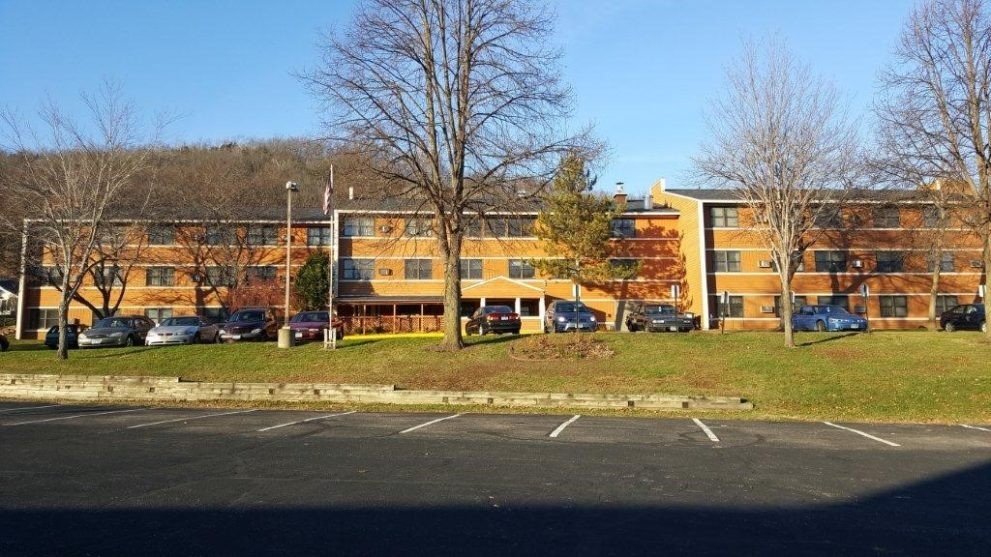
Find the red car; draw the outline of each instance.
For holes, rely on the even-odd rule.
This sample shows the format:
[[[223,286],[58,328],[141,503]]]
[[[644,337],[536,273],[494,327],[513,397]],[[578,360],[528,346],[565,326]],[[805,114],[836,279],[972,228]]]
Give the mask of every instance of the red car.
[[[293,316],[290,321],[289,326],[293,333],[296,340],[324,340],[324,330],[328,329],[329,311],[304,311]],[[333,323],[336,333],[337,341],[344,338],[343,322],[339,318],[335,317]]]
[[[475,312],[465,325],[466,335],[476,334],[483,335],[490,333],[506,333],[519,334],[521,329],[521,320],[519,315],[508,306],[500,305],[493,306],[483,306]]]

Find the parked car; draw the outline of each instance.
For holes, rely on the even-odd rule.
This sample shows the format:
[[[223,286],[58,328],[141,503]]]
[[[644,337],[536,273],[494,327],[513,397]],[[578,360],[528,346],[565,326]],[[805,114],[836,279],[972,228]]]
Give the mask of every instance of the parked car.
[[[220,330],[220,341],[254,340],[265,341],[277,338],[278,323],[273,312],[266,308],[245,308],[234,312]]]
[[[328,311],[306,311],[295,314],[290,320],[289,326],[292,331],[296,340],[304,341],[309,340],[323,340],[324,336],[324,331],[329,328],[329,318],[330,316]],[[344,336],[343,321],[335,316],[333,323],[337,340],[342,340]]]
[[[76,324],[68,324],[67,329],[67,342],[68,348],[78,348],[78,334],[86,327]],[[45,336],[44,345],[51,349],[57,349],[59,340],[59,329],[57,325],[49,328]]]
[[[979,330],[983,332],[987,331],[985,304],[981,303],[979,304],[966,304],[956,306],[942,313],[940,317],[940,325],[945,331],[950,332],[957,330]]]
[[[495,305],[491,306],[483,306],[476,310],[464,326],[467,335],[475,334],[484,335],[490,333],[506,333],[519,334],[521,329],[521,316],[508,306],[502,305]]]
[[[164,319],[160,324],[149,331],[144,342],[149,346],[177,344],[210,343],[220,342],[219,325],[208,318],[197,316],[181,316]]]
[[[793,330],[824,331],[863,331],[868,329],[868,322],[865,318],[852,314],[843,307],[836,305],[803,305],[792,315],[792,324]]]
[[[586,331],[595,331],[598,326],[597,319],[593,312],[582,302],[575,301],[555,300],[546,308],[543,328],[545,333],[554,332],[563,332],[571,330]]]
[[[102,319],[97,322],[90,328],[81,332],[77,335],[79,348],[113,346],[131,346],[143,344],[148,331],[155,326],[154,322],[144,316],[116,316]]]
[[[641,331],[656,332],[660,331],[687,332],[695,328],[694,315],[679,314],[673,304],[645,304],[637,311],[631,313],[626,317],[625,322],[628,330],[632,332]]]

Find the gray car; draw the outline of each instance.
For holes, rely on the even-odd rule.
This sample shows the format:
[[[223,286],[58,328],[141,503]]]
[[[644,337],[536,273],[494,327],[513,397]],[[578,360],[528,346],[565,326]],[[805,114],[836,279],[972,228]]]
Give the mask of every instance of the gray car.
[[[598,324],[596,316],[584,303],[577,301],[554,300],[546,309],[543,328],[545,333],[572,331],[586,331],[591,332],[597,330]]]
[[[78,344],[80,348],[133,346],[143,344],[148,331],[155,326],[154,322],[144,316],[117,316],[101,319],[90,328],[78,334]]]
[[[206,318],[198,316],[182,316],[164,319],[161,324],[155,327],[148,332],[144,343],[149,346],[179,344],[208,343],[216,343],[220,341],[218,324]]]

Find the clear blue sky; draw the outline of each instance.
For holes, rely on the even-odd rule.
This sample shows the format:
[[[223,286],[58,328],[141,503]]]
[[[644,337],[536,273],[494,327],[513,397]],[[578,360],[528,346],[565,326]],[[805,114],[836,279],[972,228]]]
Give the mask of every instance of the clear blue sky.
[[[354,0],[116,0],[0,0],[0,105],[29,115],[46,96],[71,109],[77,107],[79,91],[96,89],[105,77],[120,82],[137,106],[149,113],[165,109],[183,116],[169,128],[169,141],[218,143],[224,140],[319,134],[317,106],[291,74],[317,63],[317,33],[331,25],[345,25],[355,6]],[[612,152],[600,175],[601,189],[610,190],[616,181],[625,181],[628,192],[643,192],[658,178],[667,176],[669,187],[681,186],[692,155],[704,138],[703,112],[707,101],[722,90],[725,65],[739,52],[741,39],[775,34],[786,39],[797,55],[844,91],[852,114],[865,115],[874,95],[877,73],[888,60],[912,3],[906,0],[554,0],[559,15],[556,42],[565,52],[565,75],[576,93],[577,122],[592,122]]]

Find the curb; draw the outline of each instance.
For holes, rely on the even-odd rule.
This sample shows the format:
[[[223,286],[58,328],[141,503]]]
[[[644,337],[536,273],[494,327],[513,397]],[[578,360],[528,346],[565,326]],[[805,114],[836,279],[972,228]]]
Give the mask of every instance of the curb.
[[[472,391],[413,390],[398,389],[393,385],[314,383],[230,383],[182,381],[179,377],[46,375],[30,374],[0,374],[0,398],[40,400],[111,401],[115,400],[181,402],[229,401],[264,402],[314,402],[423,405],[483,405],[518,407],[553,407],[613,409],[630,408],[682,410],[689,409],[722,410],[752,410],[754,405],[749,401],[738,397],[681,396],[657,394],[622,395],[617,394],[504,392]]]

